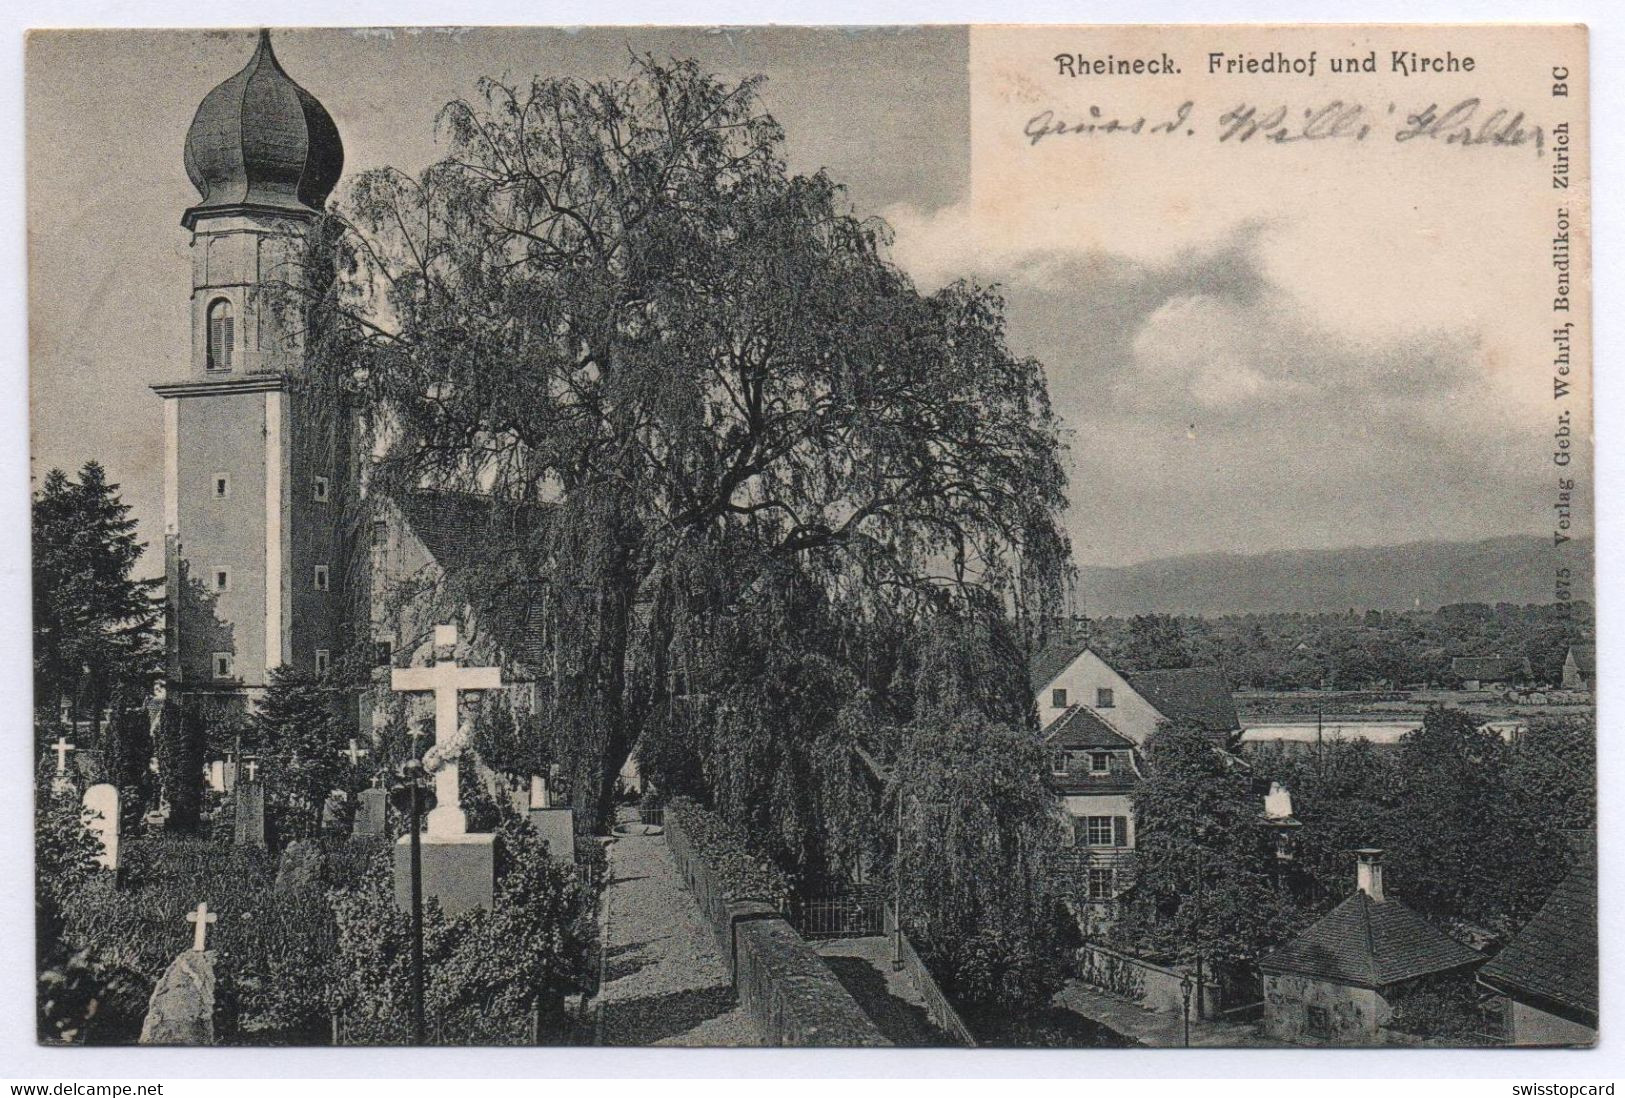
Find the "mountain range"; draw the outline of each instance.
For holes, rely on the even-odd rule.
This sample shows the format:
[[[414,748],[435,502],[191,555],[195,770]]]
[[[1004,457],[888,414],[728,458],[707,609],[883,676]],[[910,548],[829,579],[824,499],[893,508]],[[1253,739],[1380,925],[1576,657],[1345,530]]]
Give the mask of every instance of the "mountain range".
[[[1418,542],[1394,546],[1278,551],[1255,554],[1212,553],[1157,559],[1120,567],[1080,568],[1081,609],[1093,618],[1157,612],[1204,615],[1281,612],[1341,612],[1350,609],[1426,609],[1459,602],[1551,603],[1557,601],[1555,575],[1558,567],[1568,567],[1573,577],[1570,599],[1593,601],[1593,539],[1580,537],[1556,548],[1549,537],[1518,535],[1467,542]]]

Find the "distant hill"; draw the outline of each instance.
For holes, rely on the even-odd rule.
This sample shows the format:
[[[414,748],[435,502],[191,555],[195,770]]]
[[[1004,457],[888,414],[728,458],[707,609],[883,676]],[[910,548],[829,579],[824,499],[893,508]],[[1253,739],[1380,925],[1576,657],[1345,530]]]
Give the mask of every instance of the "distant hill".
[[[1321,550],[1278,551],[1252,555],[1216,553],[1160,559],[1122,567],[1080,569],[1083,610],[1093,618],[1155,612],[1212,615],[1281,611],[1330,612],[1358,609],[1429,609],[1460,602],[1554,603],[1554,572],[1563,563],[1576,573],[1571,598],[1593,601],[1593,540],[1580,538],[1556,549],[1548,538],[1528,534],[1471,542],[1421,542],[1395,546]]]

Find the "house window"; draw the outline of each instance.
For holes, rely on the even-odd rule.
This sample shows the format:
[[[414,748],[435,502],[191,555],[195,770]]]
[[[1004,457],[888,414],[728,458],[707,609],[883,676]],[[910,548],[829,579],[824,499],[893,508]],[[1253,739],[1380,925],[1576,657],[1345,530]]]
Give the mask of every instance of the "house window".
[[[1088,869],[1088,899],[1092,902],[1108,902],[1113,898],[1114,890],[1114,871],[1110,868],[1092,868]]]
[[[1319,1039],[1329,1040],[1335,1037],[1331,1012],[1326,1006],[1308,1005],[1306,1009],[1306,1032],[1308,1036]]]
[[[314,655],[314,661],[315,671],[318,676],[326,674],[330,667],[330,653],[328,649],[316,649]]]
[[[234,316],[231,302],[220,298],[210,305],[207,316],[206,349],[206,369],[214,371],[226,371],[232,369],[234,352]]]
[[[330,493],[330,483],[329,478],[322,476],[316,476],[313,480],[313,499],[317,502],[328,502]]]
[[[234,658],[230,652],[214,652],[212,658],[213,676],[217,679],[230,679],[234,673]]]
[[[1068,753],[1065,751],[1058,751],[1053,754],[1052,761],[1052,772],[1056,775],[1064,775],[1068,773]]]
[[[1068,704],[1068,697],[1067,690],[1063,688],[1056,688],[1052,690],[1052,708],[1066,708]]]
[[[230,589],[230,574],[229,569],[221,568],[216,568],[213,572],[213,587],[215,591],[220,592],[226,591]]]
[[[1086,840],[1089,846],[1109,846],[1114,845],[1113,816],[1088,816],[1086,820]]]
[[[1092,752],[1090,756],[1090,773],[1098,775],[1110,773],[1110,764],[1111,758],[1109,752]]]
[[[227,498],[229,495],[229,489],[230,483],[228,474],[217,474],[214,479],[214,494],[215,498]]]
[[[1097,695],[1096,708],[1110,708],[1114,707],[1114,697],[1112,688],[1097,688]]]
[[[392,642],[387,639],[374,640],[374,666],[389,666],[392,661]]]
[[[329,590],[329,566],[321,564],[314,566],[313,583],[315,590],[324,592]]]

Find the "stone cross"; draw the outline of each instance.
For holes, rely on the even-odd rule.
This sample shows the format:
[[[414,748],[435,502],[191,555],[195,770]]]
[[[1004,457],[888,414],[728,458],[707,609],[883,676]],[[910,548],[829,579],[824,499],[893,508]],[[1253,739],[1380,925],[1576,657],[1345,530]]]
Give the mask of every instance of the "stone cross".
[[[64,775],[66,770],[66,758],[68,753],[76,750],[76,745],[67,741],[65,736],[60,735],[52,748],[57,754],[57,772],[58,776]]]
[[[207,925],[217,922],[218,914],[208,911],[206,902],[200,902],[195,910],[187,913],[185,917],[187,921],[195,924],[193,950],[201,952],[206,950]]]
[[[246,776],[246,780],[251,783],[256,780],[258,765],[256,760],[250,759],[245,763]]]
[[[353,736],[350,740],[348,749],[339,751],[340,757],[348,757],[352,766],[358,765],[361,757],[369,753],[366,749],[358,747],[358,742]]]
[[[458,667],[455,658],[437,659],[431,668],[394,668],[391,673],[391,689],[400,692],[433,692],[435,700],[435,745],[449,748],[457,733],[459,692],[501,688],[500,667],[468,668]],[[428,815],[428,832],[431,837],[447,838],[466,834],[466,819],[459,805],[458,783],[459,769],[455,762],[448,762],[435,772],[436,807]],[[436,649],[454,649],[457,642],[456,625],[436,625],[434,635]]]

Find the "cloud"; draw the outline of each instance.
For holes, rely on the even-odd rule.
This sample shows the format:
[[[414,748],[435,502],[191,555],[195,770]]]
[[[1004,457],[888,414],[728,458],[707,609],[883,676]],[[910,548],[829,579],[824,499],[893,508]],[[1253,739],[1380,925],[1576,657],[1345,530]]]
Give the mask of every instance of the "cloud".
[[[1270,268],[1286,226],[1249,218],[1201,246],[1180,249],[1158,262],[1102,251],[974,249],[974,228],[962,208],[891,218],[898,235],[894,255],[926,289],[959,275],[998,283],[1006,294],[1011,344],[1045,363],[1055,407],[1066,422],[1072,461],[1069,525],[1080,562],[1105,564],[1209,550],[1240,551],[1482,537],[1539,528],[1529,499],[1544,468],[1528,449],[1542,440],[1498,392],[1478,334],[1458,326],[1389,325],[1382,331],[1329,323]]]

